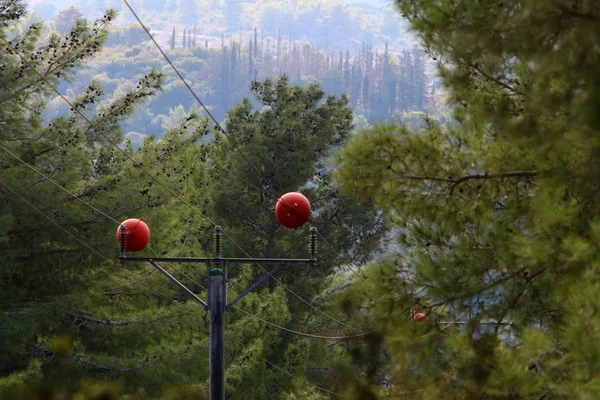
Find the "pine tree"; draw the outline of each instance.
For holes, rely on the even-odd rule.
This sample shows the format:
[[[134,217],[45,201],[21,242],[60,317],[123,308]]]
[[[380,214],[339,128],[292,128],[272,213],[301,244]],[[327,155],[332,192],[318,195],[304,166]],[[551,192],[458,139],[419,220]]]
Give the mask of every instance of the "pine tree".
[[[254,59],[258,59],[258,35],[257,28],[255,25],[254,30],[254,34],[253,51],[253,55]]]
[[[498,398],[542,399],[595,398],[600,397],[598,361],[600,337],[597,327],[599,255],[599,194],[596,183],[600,181],[599,99],[596,37],[600,34],[600,9],[591,3],[531,1],[455,1],[399,0],[399,7],[421,39],[423,48],[438,64],[438,70],[455,106],[452,124],[442,125],[426,119],[419,130],[397,125],[379,126],[353,138],[340,155],[337,178],[346,195],[353,194],[366,201],[376,200],[397,233],[389,255],[374,262],[365,279],[350,290],[342,303],[347,311],[360,309],[357,320],[369,321],[382,338],[366,342],[362,352],[355,352],[369,374],[355,385],[363,398],[370,392],[417,399]],[[429,323],[415,323],[410,310],[427,313]],[[412,54],[413,68],[420,68],[416,53]],[[385,375],[387,390],[376,384]]]
[[[200,148],[194,146],[206,133],[207,124],[192,114],[160,142],[149,140],[138,150],[124,140],[119,127],[136,109],[160,90],[162,75],[150,70],[142,77],[134,91],[126,91],[106,102],[101,86],[93,80],[81,93],[68,97],[74,108],[46,122],[44,116],[45,106],[54,92],[44,81],[60,88],[62,82],[73,78],[75,69],[100,51],[109,34],[108,27],[117,14],[109,11],[92,25],[80,20],[68,37],[50,36],[49,42],[41,41],[43,26],[36,23],[1,46],[7,50],[0,53],[0,125],[11,128],[1,131],[2,174],[0,180],[0,246],[2,250],[0,336],[0,398],[38,398],[37,386],[44,383],[43,394],[56,389],[63,396],[75,397],[77,391],[94,384],[78,383],[82,379],[120,378],[129,393],[143,390],[154,397],[162,397],[163,384],[155,381],[168,379],[178,385],[204,381],[207,372],[200,367],[194,376],[172,381],[172,369],[179,362],[191,362],[190,347],[201,352],[206,339],[190,337],[189,332],[201,326],[202,316],[175,318],[186,308],[176,305],[169,296],[179,297],[178,291],[161,288],[164,298],[155,291],[160,282],[140,281],[135,271],[109,262],[117,257],[114,239],[117,224],[111,219],[141,213],[153,227],[153,233],[168,238],[152,245],[162,255],[186,236],[188,212],[175,211],[172,198],[141,171],[141,165],[179,192],[192,178],[191,171],[201,173]],[[0,37],[5,38],[8,29],[13,29],[23,14],[22,2],[15,1],[0,14]],[[164,330],[180,333],[169,336],[169,346],[164,347]],[[119,143],[132,161],[108,142]],[[147,330],[149,321],[159,327],[157,331]],[[80,202],[78,198],[101,210],[103,214]],[[168,220],[176,223],[174,230],[163,222]],[[80,116],[79,111],[92,121],[93,127]],[[113,388],[105,384],[104,393],[113,393]]]
[[[352,116],[346,97],[327,97],[317,84],[305,88],[290,85],[284,76],[277,81],[253,82],[252,89],[259,103],[256,109],[248,99],[228,112],[226,128],[229,137],[217,137],[210,154],[209,167],[211,171],[208,192],[214,218],[228,223],[224,227],[233,239],[253,255],[269,257],[282,256],[299,257],[306,253],[305,229],[292,230],[282,229],[272,215],[272,208],[278,193],[300,190],[312,199],[320,199],[314,206],[314,217],[311,222],[322,229],[321,233],[344,254],[348,254],[347,263],[359,263],[376,247],[383,228],[375,210],[367,204],[360,207],[352,199],[339,196],[333,185],[330,170],[324,165],[326,156],[349,135],[352,124]],[[268,359],[271,354],[300,376],[305,372],[309,361],[314,365],[327,365],[327,358],[336,359],[336,352],[329,352],[323,342],[305,343],[297,338],[280,335],[277,350],[266,347],[256,351]],[[320,295],[326,286],[324,279],[339,264],[339,260],[324,261],[317,272],[304,268],[282,271],[276,277],[307,300]],[[314,316],[307,320],[311,310],[290,293],[284,291],[285,305],[289,310],[291,321],[308,321],[310,325],[340,329],[333,321]],[[247,369],[237,390],[247,389],[259,398],[270,398],[259,395],[254,381],[260,372]],[[273,370],[278,376],[279,382],[268,379],[266,385],[271,388],[288,381],[290,377]],[[274,280],[261,292],[276,293],[282,288]],[[224,251],[231,255],[240,254],[236,246],[228,243]],[[263,272],[253,267],[243,273],[254,277]],[[326,386],[334,383],[326,376]],[[230,276],[236,277],[238,272],[232,271]],[[258,339],[246,339],[252,344]],[[356,236],[361,238],[360,243],[354,240]]]
[[[362,104],[364,108],[369,108],[369,106],[370,82],[367,74],[365,74],[363,79],[362,88]]]

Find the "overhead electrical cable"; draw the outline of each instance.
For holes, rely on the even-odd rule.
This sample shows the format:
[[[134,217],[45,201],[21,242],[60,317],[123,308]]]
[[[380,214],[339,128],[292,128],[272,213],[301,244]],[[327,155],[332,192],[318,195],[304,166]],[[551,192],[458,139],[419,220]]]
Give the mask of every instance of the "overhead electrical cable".
[[[268,187],[281,199],[280,195],[265,176],[239,147],[226,131],[222,128],[220,124],[204,104],[185,79],[170,59],[166,54],[137,14],[127,0],[123,0],[140,25],[157,48],[161,54],[196,100],[206,112],[208,116],[212,119],[219,131],[226,136],[236,151],[238,151],[249,165],[264,179]],[[307,305],[326,317],[331,319],[340,325],[358,332],[364,333],[362,330],[348,325],[334,318],[317,308],[294,292],[275,277],[271,278],[278,283],[293,295]],[[247,257],[252,257],[243,249],[225,232],[225,236],[235,244]],[[263,266],[257,263],[257,265],[265,272],[269,272]],[[333,247],[326,242],[330,248],[334,251]]]
[[[30,202],[17,192],[5,182],[0,177],[0,185],[4,186],[8,190],[11,192],[24,203],[41,215],[54,225],[64,232],[73,239],[80,244],[104,260],[112,264],[121,268],[131,277],[130,272],[126,269],[119,263],[107,257],[96,250],[84,242],[75,235],[67,230],[57,222],[48,216],[41,210]],[[174,299],[170,298],[159,291],[155,289],[148,285],[145,285],[152,291],[169,300],[173,301]]]
[[[285,203],[285,200],[281,199],[281,195],[272,185],[269,179],[264,174],[249,158],[242,150],[216,119],[188,83],[171,60],[166,54],[135,11],[130,4],[128,0],[123,0],[135,18],[159,51],[163,57],[171,67],[185,86],[190,92],[195,99],[201,106],[213,121],[220,132],[226,136],[236,151],[238,151],[248,164],[253,168],[256,173],[260,175],[267,185],[275,194],[279,199]],[[324,240],[326,244],[332,251],[336,252],[336,250],[330,245],[319,231],[317,231],[320,237]],[[356,273],[352,267],[348,266],[351,271],[355,274]]]
[[[0,178],[0,185],[3,186],[24,203],[44,217],[50,222],[86,248],[106,261],[114,265],[122,267],[127,274],[128,271],[118,263],[100,253],[63,227],[18,193]],[[294,378],[298,378],[296,376],[281,368],[259,355],[258,356],[259,358],[271,366]],[[149,286],[152,291],[170,300],[174,301],[174,299],[170,298],[159,291]],[[310,383],[318,389],[328,393],[334,394],[338,394],[314,384]],[[274,326],[278,326],[260,318],[258,319],[263,322]],[[250,316],[253,315],[236,307],[239,310]],[[192,313],[202,316],[200,313],[191,310]],[[302,333],[289,330],[291,332],[300,334]],[[244,345],[238,342],[239,345]],[[315,337],[317,336],[313,335],[311,336]]]
[[[269,361],[265,358],[259,355],[258,356],[258,357],[269,365],[295,379],[298,379],[298,376],[295,375],[276,365]],[[308,382],[309,384],[322,391],[330,394],[340,396],[340,394],[321,387],[317,385],[310,382]],[[242,346],[244,346],[242,343],[237,340],[233,339],[235,340],[233,341]]]
[[[12,47],[4,38],[0,37],[3,42],[8,45],[11,53],[16,54],[22,61],[26,65],[30,68],[61,98],[80,116],[93,128],[112,145],[133,162],[135,166],[141,170],[146,174],[154,181],[166,190],[173,196],[206,221],[216,226],[217,224],[194,207],[178,195],[171,189],[153,175],[130,155],[121,148],[100,129],[88,118],[51,83],[36,69],[32,67],[29,63],[19,52],[15,52]],[[278,283],[297,298],[319,313],[341,325],[353,330],[363,333],[361,330],[348,325],[336,319],[314,306],[294,292],[275,277],[271,278]],[[224,232],[225,236],[237,246],[246,256],[251,257],[230,235]],[[257,264],[263,271],[268,272],[268,270],[261,265]]]
[[[0,149],[7,153],[12,157],[41,177],[45,180],[49,182],[62,191],[68,194],[73,198],[100,214],[111,221],[115,222],[118,226],[122,223],[115,218],[104,212],[62,186],[51,178],[40,171],[34,167],[27,163],[15,154],[0,144]],[[157,256],[159,256],[157,252],[149,246],[146,247]],[[133,281],[137,282],[141,278],[137,278]]]
[[[1,145],[0,148],[14,158],[40,176],[61,190],[78,200],[85,205],[109,219],[119,224],[121,223],[101,210],[82,199],[50,178],[45,175],[34,167],[30,165],[13,153]],[[280,326],[276,324],[272,323],[234,306],[238,310],[250,316],[276,328],[304,336],[325,339],[345,339],[363,336],[366,334],[339,337],[316,335],[295,331]],[[172,268],[206,291],[206,287],[196,281],[175,267]],[[157,254],[154,250],[150,250],[156,255]],[[105,256],[104,258],[108,260]]]
[[[336,340],[340,340],[351,339],[366,336],[374,332],[359,333],[361,334],[343,336],[328,336],[318,335],[301,332],[286,328],[276,324],[272,323],[246,311],[234,305],[233,308],[247,315],[252,318],[278,329],[301,336],[319,339]]]
[[[289,329],[266,320],[242,309],[234,305],[231,307],[245,314],[274,328],[301,336],[319,339],[336,340],[340,340],[351,339],[366,336],[374,332],[361,333],[355,335],[339,336],[332,336],[312,334]],[[204,286],[187,275],[183,272],[175,269],[180,273],[186,278],[204,290],[208,290]]]

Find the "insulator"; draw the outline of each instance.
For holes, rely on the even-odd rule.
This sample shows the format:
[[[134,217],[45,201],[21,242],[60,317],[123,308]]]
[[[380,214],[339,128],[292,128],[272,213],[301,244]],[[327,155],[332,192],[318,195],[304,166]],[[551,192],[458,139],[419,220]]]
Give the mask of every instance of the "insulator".
[[[119,241],[121,253],[123,254],[125,253],[127,249],[128,233],[126,226],[123,224],[120,225]]]
[[[310,229],[308,245],[309,251],[312,260],[316,258],[317,250],[317,230],[315,227],[311,227]]]
[[[222,244],[223,232],[221,227],[219,226],[215,226],[214,241],[215,256],[216,258],[220,258],[221,257],[222,249]]]

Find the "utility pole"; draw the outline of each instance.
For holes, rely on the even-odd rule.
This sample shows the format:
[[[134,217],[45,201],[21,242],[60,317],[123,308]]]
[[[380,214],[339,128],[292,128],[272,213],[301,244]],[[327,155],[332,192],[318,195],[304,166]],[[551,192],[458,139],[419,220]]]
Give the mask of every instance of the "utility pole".
[[[225,388],[224,353],[225,346],[224,339],[224,316],[226,296],[225,274],[221,269],[215,268],[210,271],[210,295],[209,293],[210,321],[210,399],[225,399]]]
[[[204,309],[210,311],[210,359],[209,364],[210,378],[209,400],[225,400],[225,375],[224,354],[225,348],[224,325],[224,315],[233,305],[276,273],[282,266],[297,265],[316,265],[317,237],[317,231],[315,227],[310,228],[308,244],[310,259],[244,258],[221,258],[223,233],[221,226],[215,226],[214,241],[215,258],[139,258],[127,257],[125,251],[127,247],[130,233],[126,225],[122,223],[119,230],[118,237],[121,248],[120,262],[124,263],[135,262],[148,262],[197,302],[201,304]],[[207,264],[208,304],[201,299],[159,265],[158,263],[203,263]],[[262,276],[253,284],[231,301],[227,302],[226,284],[227,280],[227,264],[254,264],[274,265],[274,268]]]

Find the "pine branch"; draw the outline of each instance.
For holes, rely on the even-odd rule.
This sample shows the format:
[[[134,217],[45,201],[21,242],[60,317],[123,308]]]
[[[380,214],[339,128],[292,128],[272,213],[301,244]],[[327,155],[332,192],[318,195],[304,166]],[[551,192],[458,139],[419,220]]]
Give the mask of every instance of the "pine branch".
[[[178,317],[185,314],[189,313],[185,311],[178,312],[170,312],[158,317],[151,319],[136,319],[116,321],[107,319],[103,320],[93,318],[89,315],[85,315],[77,314],[70,312],[65,313],[75,318],[75,322],[80,321],[79,326],[83,325],[89,322],[107,326],[126,326],[139,323],[142,324],[152,324],[159,321],[166,319]]]
[[[141,295],[144,293],[139,293],[121,292],[106,292],[108,293],[103,293],[104,296],[116,296],[120,295],[129,296],[134,296]]]
[[[87,322],[91,322],[107,326],[125,326],[130,325],[136,323],[145,322],[138,319],[118,321],[108,320],[103,320],[95,319],[85,315],[80,315],[68,312],[67,314],[75,318],[75,322],[80,321],[82,322],[78,325],[83,325],[87,323]],[[147,321],[150,322],[152,321]]]
[[[499,179],[517,177],[534,177],[538,175],[538,172],[534,171],[513,171],[509,172],[492,174],[474,174],[463,176],[459,178],[447,178],[428,176],[402,175],[398,175],[402,179],[410,180],[433,181],[451,183],[450,190],[450,195],[452,195],[455,188],[462,183],[471,180],[476,180]],[[390,168],[393,172],[398,173],[391,168]]]
[[[485,78],[495,83],[512,92],[512,93],[519,94],[520,92],[511,86],[507,84],[501,80],[490,75],[485,72],[475,64],[470,64],[468,65],[480,74]]]
[[[450,195],[452,195],[455,188],[460,184],[466,181],[470,180],[485,179],[483,180],[492,179],[504,178],[517,177],[533,177],[539,174],[535,171],[514,171],[510,172],[493,174],[476,174],[464,176],[460,178],[455,179],[450,191]]]
[[[79,353],[74,355],[70,354],[63,354],[68,358],[86,366],[87,367],[92,370],[101,372],[113,376],[119,375],[114,371],[108,367],[103,365],[99,365],[91,361],[90,357]],[[58,354],[52,350],[44,347],[37,344],[31,343],[27,343],[27,346],[32,348],[42,355],[46,357],[53,357]]]

